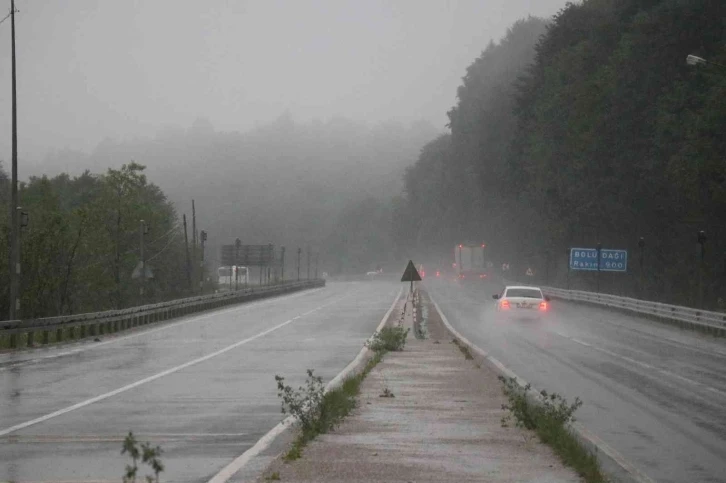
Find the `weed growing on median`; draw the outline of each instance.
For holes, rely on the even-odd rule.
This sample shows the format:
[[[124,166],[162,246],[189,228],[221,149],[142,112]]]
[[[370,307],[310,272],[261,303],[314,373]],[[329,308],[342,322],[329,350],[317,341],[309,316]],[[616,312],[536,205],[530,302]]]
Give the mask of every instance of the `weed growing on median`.
[[[464,356],[466,360],[472,360],[474,359],[469,349],[466,345],[461,344],[459,340],[455,338],[453,339],[452,340],[452,344],[453,343],[457,346]]]
[[[406,341],[406,339],[410,329],[406,329],[396,326],[398,327],[386,327],[375,333],[373,335],[365,344],[369,349],[376,352],[399,351],[403,351]]]
[[[131,464],[126,466],[125,472],[123,478],[123,483],[135,483],[139,467],[138,468],[139,459],[143,464],[147,464],[152,470],[154,474],[153,476],[149,475],[145,477],[147,483],[159,483],[159,474],[164,471],[164,466],[160,458],[162,451],[159,446],[153,447],[148,442],[139,444],[132,432],[129,433],[124,440],[121,453],[122,455],[127,453],[131,459]]]
[[[510,414],[502,418],[501,422],[503,427],[507,427],[513,417],[516,427],[534,431],[542,442],[552,447],[564,464],[572,467],[589,483],[602,483],[606,481],[601,471],[596,457],[575,438],[567,425],[575,421],[574,413],[582,405],[582,401],[578,398],[571,404],[563,397],[555,393],[549,394],[545,391],[540,392],[541,400],[538,404],[527,399],[527,392],[532,388],[528,383],[524,388],[518,384],[516,378],[507,378],[498,376],[503,385],[503,390],[508,399],[508,403],[502,406],[502,410],[507,410]]]
[[[279,481],[281,480],[279,472],[274,472],[269,475],[270,476],[265,477],[265,480],[268,481]]]
[[[297,391],[284,384],[284,378],[278,375],[274,376],[278,386],[278,395],[282,400],[282,414],[290,414],[296,417],[301,430],[300,434],[293,443],[290,449],[282,458],[288,462],[301,458],[304,447],[319,434],[324,434],[336,428],[340,423],[357,405],[356,397],[359,393],[361,383],[374,367],[382,360],[384,352],[376,352],[359,374],[346,378],[340,386],[326,393],[321,378],[314,376],[314,370],[307,370],[308,377],[305,386],[301,386]]]

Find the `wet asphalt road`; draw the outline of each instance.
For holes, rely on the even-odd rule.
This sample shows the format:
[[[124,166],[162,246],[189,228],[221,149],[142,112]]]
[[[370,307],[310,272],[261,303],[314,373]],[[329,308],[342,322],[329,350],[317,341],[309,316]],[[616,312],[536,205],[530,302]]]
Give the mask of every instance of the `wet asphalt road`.
[[[547,318],[540,322],[524,321],[502,322],[497,319],[491,295],[498,292],[502,285],[491,283],[463,286],[453,281],[428,280],[426,286],[452,325],[472,342],[488,352],[536,388],[561,393],[571,400],[578,396],[585,402],[577,413],[578,420],[652,479],[659,482],[726,482],[726,341],[634,317],[590,306],[553,301]]]
[[[373,332],[400,289],[400,284],[378,282],[374,283],[334,283],[322,288],[205,313],[142,331],[124,334],[95,343],[83,343],[13,355],[0,355],[0,481],[27,482],[120,481],[127,461],[120,453],[124,436],[132,429],[139,440],[161,445],[166,469],[161,478],[166,482],[204,482],[252,445],[282,419],[273,375],[283,375],[296,387],[303,382],[306,369],[312,368],[327,381],[337,374],[355,357],[366,339]]]

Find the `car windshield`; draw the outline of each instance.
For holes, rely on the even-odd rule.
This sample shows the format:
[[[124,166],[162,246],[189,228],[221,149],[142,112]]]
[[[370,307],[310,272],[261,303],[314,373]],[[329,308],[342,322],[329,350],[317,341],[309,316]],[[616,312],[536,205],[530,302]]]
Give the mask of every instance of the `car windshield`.
[[[513,297],[536,298],[542,298],[542,294],[539,289],[523,288],[511,288],[507,289],[505,297]]]

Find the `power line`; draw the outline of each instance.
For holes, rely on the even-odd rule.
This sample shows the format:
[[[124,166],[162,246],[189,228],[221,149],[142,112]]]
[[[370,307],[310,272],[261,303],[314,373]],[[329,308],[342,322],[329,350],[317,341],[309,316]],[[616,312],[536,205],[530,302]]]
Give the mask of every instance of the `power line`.
[[[0,21],[0,25],[9,18],[12,14],[13,13],[12,10],[1,20]],[[15,13],[19,13],[19,11],[16,7],[15,12]]]

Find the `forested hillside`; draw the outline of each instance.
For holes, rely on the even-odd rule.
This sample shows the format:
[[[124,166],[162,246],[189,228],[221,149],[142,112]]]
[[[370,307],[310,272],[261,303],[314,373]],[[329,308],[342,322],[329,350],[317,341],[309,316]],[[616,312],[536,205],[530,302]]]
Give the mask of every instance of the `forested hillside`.
[[[147,181],[143,166],[130,162],[119,169],[109,169],[104,175],[93,175],[88,172],[72,177],[64,173],[53,177],[33,177],[26,183],[21,183],[19,191],[23,211],[30,215],[29,225],[21,229],[21,308],[24,319],[119,308],[175,298],[190,294],[190,285],[187,277],[183,230],[174,208],[157,186]],[[148,279],[145,298],[140,297],[140,279],[132,277],[140,259],[140,220],[144,220],[148,227],[145,243],[146,260],[154,279]],[[8,239],[8,181],[0,184],[0,223],[3,239]],[[0,245],[0,280],[8,280],[8,245],[4,243]],[[4,318],[8,312],[9,284],[2,284],[0,296],[0,315]],[[7,174],[0,168],[0,179],[7,180]]]
[[[450,248],[461,240],[486,240],[496,260],[535,267],[540,275],[566,283],[566,248],[574,246],[624,248],[631,254],[629,275],[607,275],[604,289],[687,304],[697,304],[700,252],[696,232],[706,231],[704,282],[707,304],[718,306],[726,273],[726,159],[726,71],[713,65],[687,66],[686,55],[695,54],[715,62],[726,63],[726,2],[711,0],[587,0],[562,9],[543,31],[543,22],[535,18],[516,23],[500,43],[489,45],[468,69],[458,93],[458,103],[449,113],[451,134],[432,141],[406,175],[407,201],[402,215],[414,223],[421,253]],[[579,274],[574,281],[584,288],[594,288],[594,276]],[[644,237],[642,282],[638,238]]]

